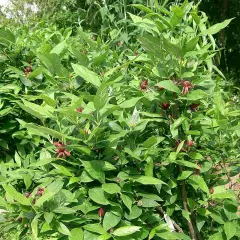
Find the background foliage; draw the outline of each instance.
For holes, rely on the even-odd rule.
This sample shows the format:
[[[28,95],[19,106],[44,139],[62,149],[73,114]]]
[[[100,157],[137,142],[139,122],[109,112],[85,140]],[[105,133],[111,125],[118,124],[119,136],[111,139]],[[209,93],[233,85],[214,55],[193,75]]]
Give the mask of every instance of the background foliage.
[[[2,18],[2,23],[9,25],[0,27],[0,97],[1,136],[0,141],[0,231],[2,239],[100,239],[132,240],[140,239],[239,239],[239,220],[238,207],[239,187],[238,183],[239,165],[240,109],[237,88],[233,89],[230,79],[226,79],[221,70],[236,78],[234,68],[226,70],[226,62],[219,65],[221,36],[219,32],[235,21],[227,20],[211,27],[207,17],[193,2],[175,3],[164,1],[133,1],[134,5],[121,1],[56,1],[35,1],[40,11],[36,13],[22,8],[26,1],[19,1],[9,13],[15,13],[18,8],[22,13],[13,19]],[[18,26],[22,20],[26,25]],[[226,46],[225,57],[229,54]]]

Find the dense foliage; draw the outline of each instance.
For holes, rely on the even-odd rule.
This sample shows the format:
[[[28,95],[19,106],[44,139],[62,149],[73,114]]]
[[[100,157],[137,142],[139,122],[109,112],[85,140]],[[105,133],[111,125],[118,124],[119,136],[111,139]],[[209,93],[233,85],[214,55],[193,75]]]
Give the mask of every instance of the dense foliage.
[[[132,13],[127,13],[129,21],[120,21],[114,26],[107,20],[103,23],[104,29],[97,34],[86,32],[80,27],[60,28],[40,22],[35,27],[0,27],[0,107],[1,128],[0,147],[0,239],[43,239],[96,240],[113,239],[117,240],[172,239],[238,239],[240,235],[238,208],[239,184],[231,178],[239,174],[240,143],[239,98],[228,89],[228,84],[223,74],[215,64],[220,52],[213,36],[230,24],[231,19],[209,27],[208,17],[193,2],[166,6],[167,0],[161,6],[152,0],[149,6],[137,4],[131,5]]]

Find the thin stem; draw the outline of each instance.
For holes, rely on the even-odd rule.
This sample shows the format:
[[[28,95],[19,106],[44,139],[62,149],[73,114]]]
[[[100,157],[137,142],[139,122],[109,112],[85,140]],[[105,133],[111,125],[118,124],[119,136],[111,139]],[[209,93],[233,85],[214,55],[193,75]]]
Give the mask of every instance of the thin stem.
[[[183,183],[181,185],[181,191],[183,203],[184,209],[186,212],[190,213],[188,209],[187,200],[187,195],[186,188],[184,180]],[[188,222],[188,225],[190,233],[192,240],[196,240],[197,238],[196,239],[196,234],[194,229],[192,221],[190,216],[189,215],[190,219]]]
[[[179,231],[177,232],[183,232],[182,228],[178,225],[175,221],[171,220],[175,229]],[[165,215],[165,213],[162,208],[162,207],[159,206],[157,209],[161,214]]]

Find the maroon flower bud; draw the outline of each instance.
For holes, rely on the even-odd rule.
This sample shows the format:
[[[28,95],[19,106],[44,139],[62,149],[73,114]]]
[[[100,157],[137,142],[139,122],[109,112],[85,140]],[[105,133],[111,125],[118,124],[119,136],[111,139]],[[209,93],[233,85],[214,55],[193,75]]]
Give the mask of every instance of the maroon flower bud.
[[[140,85],[141,90],[143,90],[143,91],[147,90],[148,84],[148,80],[143,80]]]
[[[78,111],[76,112],[82,113],[83,110],[82,107],[80,107],[76,109]]]
[[[23,218],[22,220],[22,217],[18,217],[17,220],[18,222],[22,222]]]
[[[103,217],[105,214],[105,212],[103,208],[101,207],[98,211],[98,215],[99,217]]]
[[[162,103],[161,107],[162,105],[162,109],[166,110],[169,109],[170,105],[169,103]]]
[[[165,89],[161,86],[158,86],[158,89],[161,91]]]
[[[209,190],[209,193],[212,194],[214,193],[214,188],[212,186]]]
[[[194,103],[190,105],[190,107],[191,111],[196,112],[197,111],[200,104],[196,104]]]
[[[194,173],[195,175],[199,175],[200,171],[199,169],[195,169]]]
[[[25,68],[25,72],[30,73],[32,71],[32,67],[30,66],[29,66]]]
[[[25,194],[26,199],[27,197],[28,199],[31,195],[31,193],[27,192]]]

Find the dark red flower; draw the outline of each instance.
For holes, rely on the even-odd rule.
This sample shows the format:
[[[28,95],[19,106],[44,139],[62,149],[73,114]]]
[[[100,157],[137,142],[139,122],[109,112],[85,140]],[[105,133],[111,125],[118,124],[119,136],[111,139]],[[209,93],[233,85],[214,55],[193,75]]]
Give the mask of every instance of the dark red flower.
[[[103,217],[105,214],[105,210],[101,207],[98,211],[98,215],[99,217]]]
[[[158,86],[158,89],[161,91],[165,89],[161,86]]]
[[[183,89],[182,90],[182,94],[184,94],[184,95],[188,93],[189,92],[192,87],[193,89],[193,86],[191,82],[189,81],[183,81],[182,83]]]
[[[169,109],[170,105],[169,103],[162,103],[161,107],[162,105],[162,109],[166,110]]]
[[[43,187],[39,187],[37,191],[37,195],[40,196],[42,196],[45,190]]]
[[[32,193],[30,192],[26,192],[25,195],[26,198],[29,198],[30,197]]]
[[[28,73],[32,71],[32,67],[30,66],[29,66],[25,68],[25,72],[29,72]]]
[[[189,147],[192,147],[194,145],[194,141],[190,140],[191,141],[186,141],[186,145]]]
[[[76,109],[78,111],[76,112],[82,113],[83,110],[82,107],[80,107]]]
[[[66,158],[67,155],[68,157],[71,156],[71,153],[68,151],[67,150],[64,146],[64,144],[62,142],[58,141],[59,142],[54,142],[54,144],[57,148],[56,153],[58,153],[57,158],[62,157],[62,158]]]
[[[197,111],[200,104],[199,104],[194,103],[190,105],[190,107],[191,111],[196,112]]]
[[[141,90],[143,90],[143,91],[147,90],[148,84],[148,80],[143,80],[140,85]]]

